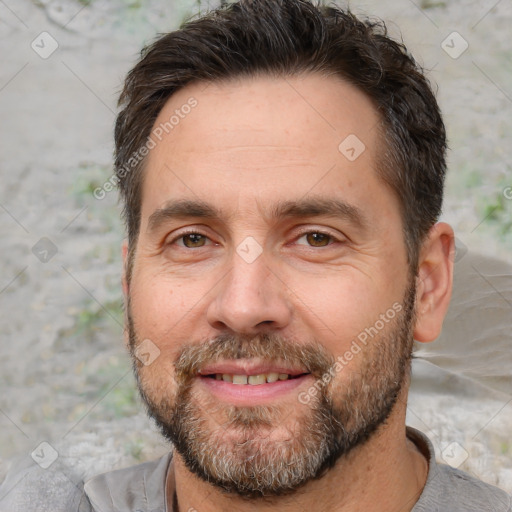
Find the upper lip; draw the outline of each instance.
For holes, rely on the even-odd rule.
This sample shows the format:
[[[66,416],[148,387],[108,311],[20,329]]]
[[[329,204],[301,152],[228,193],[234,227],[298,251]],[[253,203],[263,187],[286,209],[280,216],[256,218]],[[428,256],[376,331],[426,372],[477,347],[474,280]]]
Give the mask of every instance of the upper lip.
[[[290,367],[283,363],[262,362],[258,363],[247,361],[226,361],[224,362],[217,362],[206,365],[199,370],[199,373],[203,375],[221,374],[244,375],[258,375],[272,373],[288,374],[294,376],[309,373],[305,368]]]

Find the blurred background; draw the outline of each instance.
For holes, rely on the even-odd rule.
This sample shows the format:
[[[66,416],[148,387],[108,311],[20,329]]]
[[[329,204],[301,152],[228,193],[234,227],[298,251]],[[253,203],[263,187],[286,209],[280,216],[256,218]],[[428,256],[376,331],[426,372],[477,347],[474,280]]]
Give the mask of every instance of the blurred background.
[[[217,3],[177,0],[0,0],[0,251],[0,483],[15,460],[26,459],[45,442],[86,476],[156,457],[169,450],[145,415],[136,392],[130,362],[123,345],[120,247],[124,236],[115,189],[99,199],[92,193],[112,176],[113,127],[117,100],[125,74],[137,60],[141,48],[161,33],[177,28],[182,21]],[[512,492],[512,342],[512,291],[510,266],[491,261],[489,257],[511,262],[512,253],[512,57],[510,43],[512,4],[509,0],[396,0],[390,3],[373,0],[345,3],[356,13],[384,18],[393,37],[401,38],[425,69],[437,92],[445,118],[451,147],[443,218],[456,228],[457,242],[455,302],[441,340],[416,350],[408,422],[431,436],[438,458]]]

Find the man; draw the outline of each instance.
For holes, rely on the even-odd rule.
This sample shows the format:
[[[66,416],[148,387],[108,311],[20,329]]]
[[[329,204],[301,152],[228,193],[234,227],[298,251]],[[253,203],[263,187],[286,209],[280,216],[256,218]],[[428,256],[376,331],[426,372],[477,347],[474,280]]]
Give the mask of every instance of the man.
[[[426,343],[438,337],[451,295],[454,243],[453,231],[446,223],[436,223],[441,208],[445,167],[445,132],[437,103],[423,74],[403,46],[387,38],[383,25],[360,20],[340,9],[315,7],[305,0],[243,0],[196,20],[154,42],[127,77],[116,127],[116,167],[129,237],[124,250],[127,339],[140,391],[149,412],[175,449],[161,460],[98,476],[87,482],[78,509],[82,511],[269,511],[273,510],[392,511],[508,511],[511,505],[507,494],[460,471],[436,463],[432,445],[422,433],[404,426],[413,339]]]

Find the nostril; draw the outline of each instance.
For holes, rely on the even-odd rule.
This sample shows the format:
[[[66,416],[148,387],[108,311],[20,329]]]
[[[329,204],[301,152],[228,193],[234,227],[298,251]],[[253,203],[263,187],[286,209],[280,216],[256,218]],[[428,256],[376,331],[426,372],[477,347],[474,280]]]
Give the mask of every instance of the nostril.
[[[241,275],[238,269],[235,273],[231,272],[220,284],[207,307],[207,320],[210,325],[217,330],[222,331],[228,330],[240,334],[256,334],[260,331],[267,331],[271,329],[281,329],[288,325],[292,315],[290,304],[283,297],[281,291],[273,281],[262,283],[263,280],[268,281],[262,276],[251,276],[252,282],[247,282],[247,276]],[[241,269],[246,273],[247,269]]]

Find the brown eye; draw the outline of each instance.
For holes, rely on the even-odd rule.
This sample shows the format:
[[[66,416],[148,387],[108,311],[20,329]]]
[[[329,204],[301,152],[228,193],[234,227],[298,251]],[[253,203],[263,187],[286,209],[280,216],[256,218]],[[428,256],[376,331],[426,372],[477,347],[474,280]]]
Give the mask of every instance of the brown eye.
[[[184,246],[188,248],[194,248],[203,247],[206,242],[206,236],[196,233],[190,233],[181,237]]]
[[[321,233],[308,233],[306,236],[307,241],[309,245],[316,247],[322,247],[328,245],[331,237],[328,235]]]

